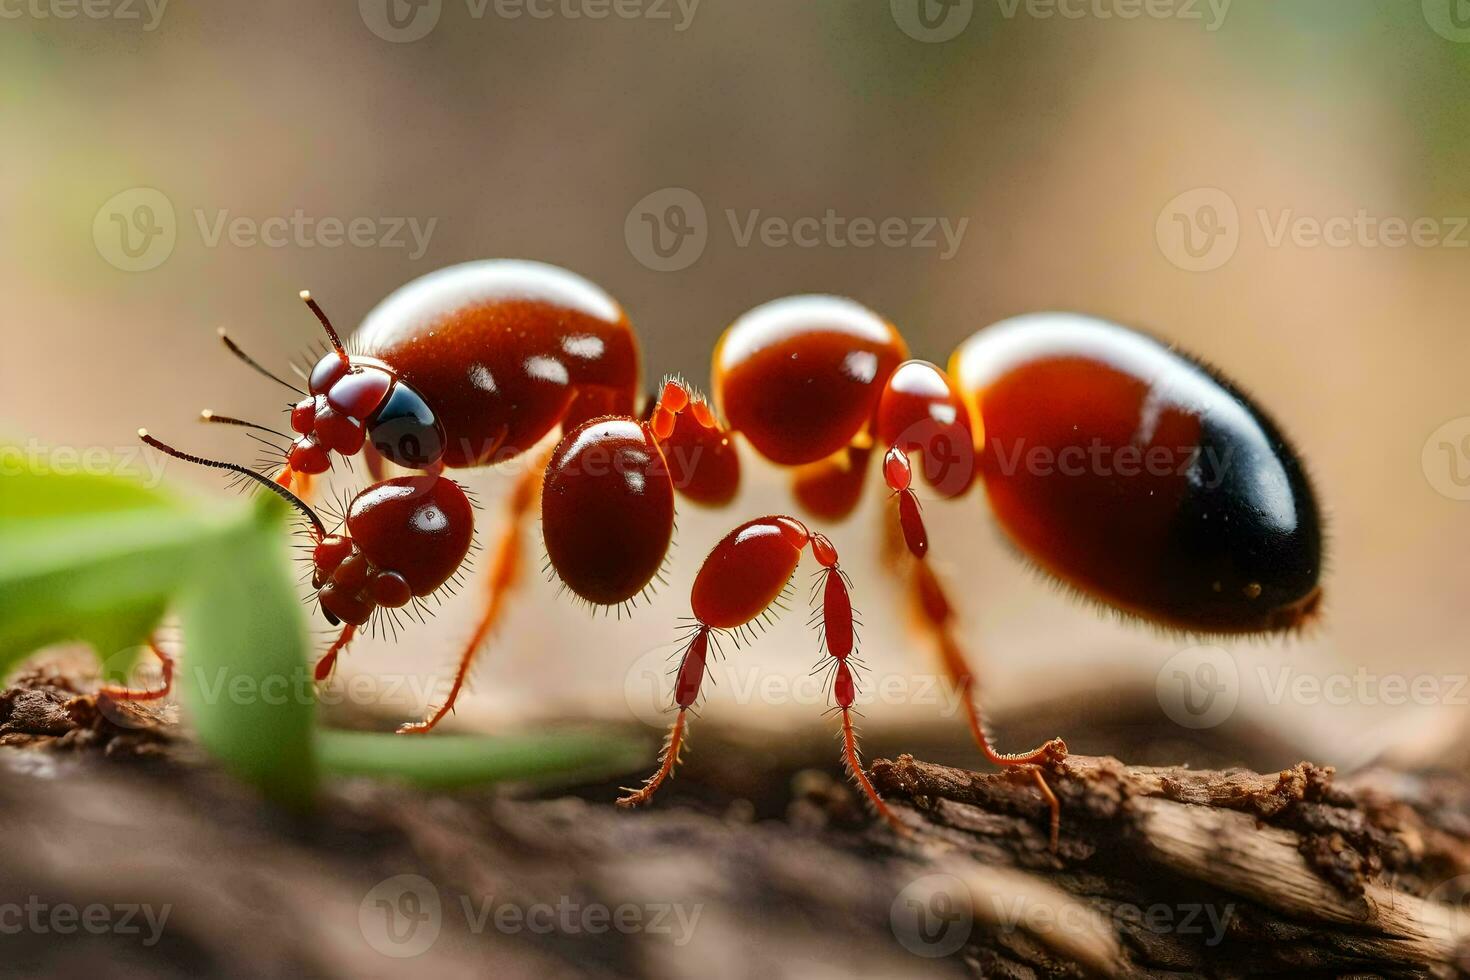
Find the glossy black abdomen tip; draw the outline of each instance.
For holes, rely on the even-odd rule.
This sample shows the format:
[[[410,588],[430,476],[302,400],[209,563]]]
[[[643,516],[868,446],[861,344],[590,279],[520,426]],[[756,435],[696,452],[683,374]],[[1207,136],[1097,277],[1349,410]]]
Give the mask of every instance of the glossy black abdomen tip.
[[[1316,495],[1294,448],[1262,409],[1216,372],[1145,335],[1102,320],[1073,314],[1036,314],[1009,319],[979,332],[957,349],[950,368],[973,417],[986,492],[1004,531],[1024,553],[1068,584],[1114,607],[1164,625],[1206,633],[1248,633],[1294,629],[1311,619],[1319,610],[1322,536]]]
[[[1267,454],[1238,430],[1207,419],[1202,427],[1199,481],[1183,498],[1167,540],[1169,548],[1160,568],[1169,585],[1164,618],[1188,628],[1228,633],[1289,630],[1305,625],[1320,611],[1322,546],[1321,522],[1315,492],[1296,452],[1269,419],[1220,378],[1223,389],[1232,392],[1266,439]]]

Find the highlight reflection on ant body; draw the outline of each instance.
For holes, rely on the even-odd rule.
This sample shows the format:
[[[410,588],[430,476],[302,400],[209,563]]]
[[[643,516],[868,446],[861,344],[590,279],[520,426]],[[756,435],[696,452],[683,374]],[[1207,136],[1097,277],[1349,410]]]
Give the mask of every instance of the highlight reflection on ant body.
[[[522,528],[539,500],[548,571],[568,590],[594,607],[636,602],[658,577],[672,540],[676,494],[703,506],[725,506],[739,487],[738,433],[764,459],[790,469],[794,496],[811,518],[837,523],[856,508],[876,449],[905,547],[893,558],[965,704],[972,735],[987,759],[1001,766],[1030,766],[1049,806],[1054,847],[1060,808],[1037,766],[1066,756],[1061,738],[1024,753],[999,754],[986,735],[948,592],[925,559],[931,546],[915,480],[941,498],[959,498],[979,482],[1007,537],[1035,564],[1098,601],[1168,627],[1211,634],[1291,630],[1318,609],[1321,538],[1316,501],[1297,456],[1268,417],[1219,375],[1147,336],[1107,322],[1073,314],[1033,314],[984,328],[958,347],[947,369],[913,359],[894,325],[849,298],[801,295],[762,304],[725,330],[713,354],[713,405],[674,376],[639,414],[639,359],[635,336],[621,307],[601,289],[568,271],[538,263],[497,259],[451,267],[409,283],[383,301],[354,333],[352,354],[307,293],[331,346],[297,386],[272,375],[225,338],[237,357],[302,396],[290,411],[291,443],[273,481],[242,467],[189,456],[145,437],[164,452],[269,484],[308,516],[316,600],[340,633],[317,666],[320,679],[371,617],[419,603],[452,580],[470,552],[475,514],[463,490],[443,473],[522,457],[556,429],[561,439],[518,478],[495,546],[484,607],[443,705],[402,732],[428,732],[450,711],[522,568]],[[819,565],[821,646],[840,719],[843,761],[877,812],[898,825],[862,771],[851,715],[856,694],[854,613],[833,540],[796,517],[777,514],[746,521],[713,546],[694,581],[691,622],[674,675],[674,720],[656,772],[618,803],[647,803],[677,764],[712,643],[744,631],[780,601],[805,549]],[[329,470],[333,456],[365,455],[375,482],[347,505],[342,533],[329,533],[304,500],[311,477]],[[420,474],[383,480],[383,459]]]

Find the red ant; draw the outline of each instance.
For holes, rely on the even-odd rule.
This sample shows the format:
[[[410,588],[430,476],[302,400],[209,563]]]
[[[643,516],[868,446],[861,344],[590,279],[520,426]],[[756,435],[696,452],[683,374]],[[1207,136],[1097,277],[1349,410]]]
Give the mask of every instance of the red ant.
[[[374,612],[418,601],[451,579],[469,552],[474,513],[464,493],[441,469],[481,466],[527,453],[555,428],[564,433],[549,457],[528,468],[509,497],[508,520],[494,553],[488,600],[443,706],[400,732],[428,732],[451,710],[475,656],[520,572],[520,529],[539,497],[548,568],[567,590],[596,607],[635,603],[659,576],[674,531],[674,492],[707,506],[728,503],[739,484],[738,431],[763,458],[792,469],[795,496],[814,516],[838,521],[855,508],[876,446],[910,560],[901,560],[916,605],[966,706],[972,735],[989,761],[1002,766],[1029,766],[1051,813],[1051,841],[1056,848],[1060,807],[1037,766],[1067,754],[1059,737],[1027,753],[998,754],[987,738],[947,592],[926,561],[929,545],[909,456],[919,454],[923,479],[941,498],[959,497],[980,477],[999,524],[1027,558],[1077,590],[1112,607],[1171,628],[1204,633],[1251,633],[1297,628],[1318,610],[1321,536],[1314,494],[1296,454],[1267,416],[1218,374],[1139,332],[1071,313],[1022,316],[979,331],[955,352],[948,370],[912,359],[894,326],[852,300],[829,296],[791,297],[757,307],[728,327],[713,355],[716,411],[680,379],[668,379],[642,417],[635,416],[639,372],[635,338],[621,307],[599,288],[564,269],[501,259],[446,268],[401,287],[366,317],[350,356],[321,309],[303,292],[332,346],[304,376],[308,391],[272,375],[225,338],[230,349],[252,367],[303,396],[290,413],[295,437],[275,481],[238,466],[185,455],[147,438],[165,452],[265,482],[308,515],[318,601],[329,620],[346,624],[317,667],[319,679]],[[657,771],[619,804],[646,803],[677,763],[711,648],[723,633],[738,636],[779,602],[806,547],[821,567],[819,623],[841,727],[843,760],[878,813],[900,826],[863,774],[852,724],[854,621],[848,581],[830,539],[793,517],[773,514],[738,526],[709,553],[692,587],[693,615],[674,680],[675,717]],[[377,483],[354,498],[345,515],[347,535],[331,535],[290,486],[362,450]],[[381,481],[381,457],[426,475]]]

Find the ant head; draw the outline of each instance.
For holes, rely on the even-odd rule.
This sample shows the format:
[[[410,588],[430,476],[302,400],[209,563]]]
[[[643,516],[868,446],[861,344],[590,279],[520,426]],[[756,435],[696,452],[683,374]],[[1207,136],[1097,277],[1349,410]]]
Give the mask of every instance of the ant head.
[[[293,470],[309,474],[325,472],[330,464],[330,451],[350,456],[360,452],[369,437],[379,453],[392,462],[410,469],[427,469],[442,457],[446,439],[443,427],[422,396],[375,359],[358,357],[346,359],[331,351],[319,361],[310,374],[309,394],[294,406],[291,415],[291,427],[299,435],[288,452],[288,462]]]
[[[453,481],[436,475],[389,479],[366,489],[353,499],[346,517],[346,533],[323,536],[315,547],[313,580],[323,612],[331,621],[362,625],[378,607],[397,608],[437,590],[456,573],[468,553],[473,535],[473,510],[463,490]]]
[[[324,614],[332,624],[362,625],[379,607],[396,608],[435,592],[455,575],[468,554],[473,538],[473,509],[466,494],[454,481],[436,475],[396,478],[379,483],[357,494],[347,510],[345,533],[330,534],[312,508],[288,488],[244,466],[182,452],[139,430],[141,441],[170,456],[194,464],[229,471],[276,494],[299,511],[315,544],[313,555],[313,582]]]
[[[361,451],[368,438],[385,458],[409,469],[428,469],[442,457],[445,444],[445,430],[422,396],[375,358],[349,356],[331,322],[307,290],[300,297],[317,317],[328,336],[331,348],[311,369],[307,393],[275,377],[244,354],[220,331],[229,349],[254,369],[303,395],[291,411],[291,426],[298,435],[287,452],[288,469],[305,474],[319,474],[328,471],[332,451],[349,457]]]

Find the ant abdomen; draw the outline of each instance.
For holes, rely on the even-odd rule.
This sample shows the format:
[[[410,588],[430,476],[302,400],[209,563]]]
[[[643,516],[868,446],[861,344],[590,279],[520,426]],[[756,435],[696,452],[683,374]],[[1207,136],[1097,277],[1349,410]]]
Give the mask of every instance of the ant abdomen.
[[[672,538],[675,509],[673,485],[662,455],[647,424],[631,418],[593,419],[570,431],[558,444],[546,468],[542,491],[542,530],[548,558],[562,584],[580,597],[595,604],[616,605],[639,595],[657,575]]]
[[[1073,314],[1037,314],[1013,318],[982,330],[958,348],[949,368],[970,408],[980,445],[981,472],[994,513],[1009,536],[1032,560],[1082,591],[1141,617],[1189,630],[1232,634],[1298,627],[1318,610],[1322,542],[1316,497],[1295,451],[1267,415],[1219,375],[1150,337],[1105,321]]]

